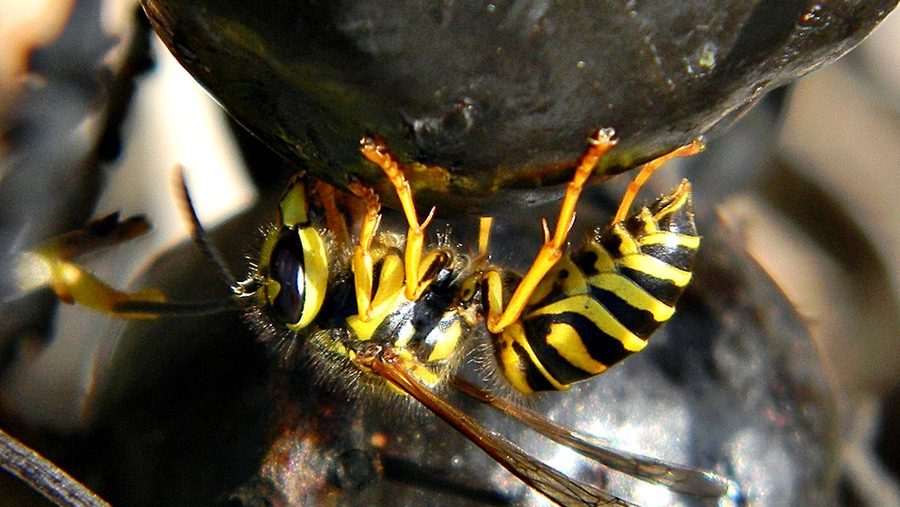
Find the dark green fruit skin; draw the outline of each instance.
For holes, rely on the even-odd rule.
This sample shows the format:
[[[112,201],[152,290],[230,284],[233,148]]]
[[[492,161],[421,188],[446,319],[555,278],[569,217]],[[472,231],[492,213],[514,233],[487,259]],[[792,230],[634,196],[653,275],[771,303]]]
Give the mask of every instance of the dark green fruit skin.
[[[531,205],[556,196],[534,190],[566,181],[577,158],[585,150],[587,136],[600,127],[614,127],[620,142],[595,171],[599,181],[685,143],[736,116],[768,91],[841,56],[859,42],[896,4],[895,0],[851,2],[700,0],[663,0],[652,2],[609,1],[542,5],[538,2],[441,2],[351,1],[141,0],[157,33],[181,62],[241,124],[286,158],[296,161],[318,177],[343,187],[352,177],[374,187],[387,199],[393,198],[379,170],[359,156],[358,141],[365,134],[380,134],[403,160],[444,167],[440,170],[408,171],[420,206],[476,212]]]

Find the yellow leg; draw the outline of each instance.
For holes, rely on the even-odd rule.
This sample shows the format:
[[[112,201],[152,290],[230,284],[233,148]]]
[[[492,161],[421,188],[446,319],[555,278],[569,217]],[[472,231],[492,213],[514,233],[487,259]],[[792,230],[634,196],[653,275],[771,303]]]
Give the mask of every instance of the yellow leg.
[[[551,238],[546,220],[543,221],[544,243],[526,275],[520,282],[508,304],[501,314],[496,311],[488,313],[488,328],[493,333],[498,333],[511,324],[519,319],[527,301],[541,280],[560,258],[566,237],[574,221],[575,207],[585,182],[590,176],[599,159],[615,144],[613,129],[601,129],[590,141],[590,146],[581,159],[572,180],[568,186],[562,204],[555,231]]]
[[[618,210],[612,222],[614,224],[624,220],[628,215],[631,206],[636,196],[640,189],[657,169],[673,158],[690,156],[701,152],[704,148],[703,139],[699,138],[688,144],[676,149],[666,154],[643,165],[638,174],[630,183],[624,195]]]
[[[90,222],[83,228],[52,238],[36,249],[20,256],[16,271],[21,289],[27,291],[48,285],[63,302],[75,304],[121,318],[154,318],[160,314],[154,311],[130,312],[120,310],[118,306],[129,303],[153,305],[167,301],[158,290],[147,289],[134,293],[119,292],[70,260],[88,253],[104,249],[143,235],[149,228],[149,224],[141,217],[133,217],[120,221],[116,213]]]
[[[489,254],[489,242],[493,221],[493,217],[481,217],[479,223],[479,235],[477,256],[473,262],[473,264],[479,267],[483,267],[487,262]]]
[[[367,159],[380,167],[392,183],[396,191],[409,226],[406,241],[406,249],[404,258],[406,285],[405,296],[411,300],[415,300],[420,294],[420,286],[419,271],[424,243],[424,232],[434,215],[434,207],[421,225],[418,220],[409,183],[398,164],[389,153],[386,145],[382,142],[366,136],[360,143],[362,153]]]
[[[60,300],[70,304],[77,304],[87,308],[124,319],[147,319],[159,317],[159,313],[153,310],[142,312],[123,311],[119,307],[126,304],[145,304],[149,306],[168,301],[159,290],[149,288],[133,293],[122,292],[115,289],[74,263],[60,260],[50,260],[48,264],[52,278],[50,285]]]
[[[334,187],[320,180],[316,180],[315,185],[315,190],[320,204],[324,210],[327,228],[331,231],[338,246],[342,250],[350,244],[350,235],[346,221],[337,206]]]
[[[352,265],[359,318],[364,321],[369,321],[368,312],[372,301],[373,273],[373,261],[369,250],[381,218],[379,198],[372,189],[358,184],[351,184],[348,188],[352,193],[363,200],[366,206],[366,211],[361,226],[358,245],[354,252],[352,260]]]

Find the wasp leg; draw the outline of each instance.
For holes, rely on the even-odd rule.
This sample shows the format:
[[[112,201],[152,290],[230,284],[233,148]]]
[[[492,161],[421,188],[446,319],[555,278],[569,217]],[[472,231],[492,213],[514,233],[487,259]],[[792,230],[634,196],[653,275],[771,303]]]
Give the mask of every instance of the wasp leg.
[[[92,221],[83,228],[52,238],[36,249],[22,255],[17,270],[20,286],[25,291],[48,285],[62,301],[71,304],[78,304],[85,307],[122,318],[153,318],[159,313],[154,310],[131,312],[120,307],[126,304],[155,306],[166,301],[159,291],[149,289],[134,293],[121,292],[106,284],[72,261],[76,257],[124,242],[144,234],[150,227],[143,217],[133,217],[120,221],[116,213]]]
[[[32,258],[30,262],[39,262],[49,277],[48,283],[60,300],[70,304],[75,304],[124,319],[145,319],[158,317],[163,308],[168,308],[167,299],[156,289],[149,288],[133,293],[128,293],[117,290],[94,276],[83,268],[72,262],[44,257],[39,259]]]
[[[703,151],[705,145],[701,137],[688,144],[676,149],[643,165],[638,174],[629,184],[623,197],[617,212],[612,222],[614,224],[622,221],[626,219],[632,204],[636,196],[640,189],[657,169],[673,158],[691,156]]]
[[[493,217],[481,217],[479,223],[479,231],[478,250],[477,255],[472,264],[481,267],[482,267],[487,263],[489,256],[489,245],[490,237],[493,221]]]
[[[91,221],[82,228],[52,238],[43,243],[39,248],[43,252],[52,253],[60,259],[68,260],[120,244],[143,235],[150,229],[150,225],[143,216],[133,216],[123,220],[119,220],[119,213],[115,212],[103,217]]]
[[[500,306],[489,308],[488,327],[492,333],[498,333],[514,322],[518,320],[528,300],[539,283],[561,257],[563,244],[574,221],[576,204],[586,181],[590,176],[599,159],[615,144],[613,129],[601,129],[590,140],[590,146],[580,160],[572,180],[568,186],[561,207],[555,231],[551,238],[546,219],[542,222],[544,233],[544,243],[524,278],[520,281],[507,306],[500,314],[499,310]]]
[[[369,321],[369,311],[372,300],[373,274],[373,262],[370,252],[371,244],[380,221],[380,205],[378,195],[371,189],[357,183],[352,183],[348,188],[353,194],[362,199],[366,207],[366,211],[363,218],[359,235],[359,243],[354,252],[352,260],[352,265],[359,318],[364,321]]]
[[[479,223],[479,233],[478,252],[479,256],[487,256],[489,249],[489,242],[493,221],[493,217],[481,217]]]
[[[416,212],[409,183],[405,177],[399,165],[389,153],[385,144],[370,137],[366,137],[361,140],[361,151],[366,158],[380,167],[392,183],[396,191],[409,226],[406,241],[406,249],[404,257],[406,288],[405,294],[408,299],[416,300],[424,288],[421,283],[419,274],[424,242],[424,231],[434,216],[435,208],[432,208],[426,219],[420,225]]]
[[[328,230],[332,232],[335,241],[339,248],[343,251],[351,242],[348,226],[343,214],[338,210],[334,187],[320,180],[316,180],[315,185],[315,192],[318,198],[319,204],[323,207]]]

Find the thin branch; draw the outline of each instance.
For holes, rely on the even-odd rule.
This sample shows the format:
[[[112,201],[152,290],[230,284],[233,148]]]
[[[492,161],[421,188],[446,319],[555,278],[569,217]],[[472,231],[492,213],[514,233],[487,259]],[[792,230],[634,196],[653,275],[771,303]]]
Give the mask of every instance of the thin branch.
[[[45,458],[10,435],[0,430],[0,468],[23,481],[50,501],[61,507],[91,507],[110,506],[107,502],[101,499],[82,484]]]

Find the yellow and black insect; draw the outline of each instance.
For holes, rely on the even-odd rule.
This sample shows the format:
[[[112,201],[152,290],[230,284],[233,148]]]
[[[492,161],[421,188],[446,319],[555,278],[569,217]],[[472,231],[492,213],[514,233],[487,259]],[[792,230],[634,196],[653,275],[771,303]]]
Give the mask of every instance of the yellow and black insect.
[[[567,428],[457,377],[456,371],[480,335],[491,339],[497,366],[512,387],[522,393],[566,389],[572,383],[590,378],[646,346],[650,334],[673,315],[678,297],[690,281],[693,262],[700,240],[694,224],[690,184],[686,181],[633,216],[629,210],[637,192],[650,175],[667,160],[699,152],[702,143],[695,142],[646,164],[628,189],[611,224],[571,252],[564,252],[580,192],[600,157],[615,143],[613,130],[605,128],[592,137],[568,187],[553,234],[544,222],[545,242],[527,273],[521,277],[488,262],[489,220],[482,221],[478,256],[470,257],[447,244],[425,246],[425,231],[435,211],[420,223],[403,169],[380,140],[366,136],[361,143],[361,155],[382,169],[396,191],[409,227],[406,234],[379,233],[380,200],[370,189],[352,184],[349,190],[364,203],[357,240],[352,242],[330,186],[316,192],[324,218],[313,216],[310,182],[303,174],[293,178],[281,201],[275,223],[267,228],[258,259],[247,280],[237,283],[211,246],[183,189],[196,241],[216,265],[265,341],[270,341],[285,354],[301,346],[324,385],[365,386],[377,392],[413,398],[453,426],[513,474],[560,505],[631,505],[598,487],[574,480],[536,459],[499,434],[490,431],[442,396],[437,388],[448,383],[469,396],[498,409],[552,439],[610,467],[687,494],[719,498],[737,486],[713,473],[611,449],[597,440]],[[55,289],[62,297],[117,315],[128,317],[176,312],[180,307],[153,294],[125,294],[107,287],[76,266],[58,242],[38,255],[48,266]],[[120,231],[110,242],[139,233]]]

